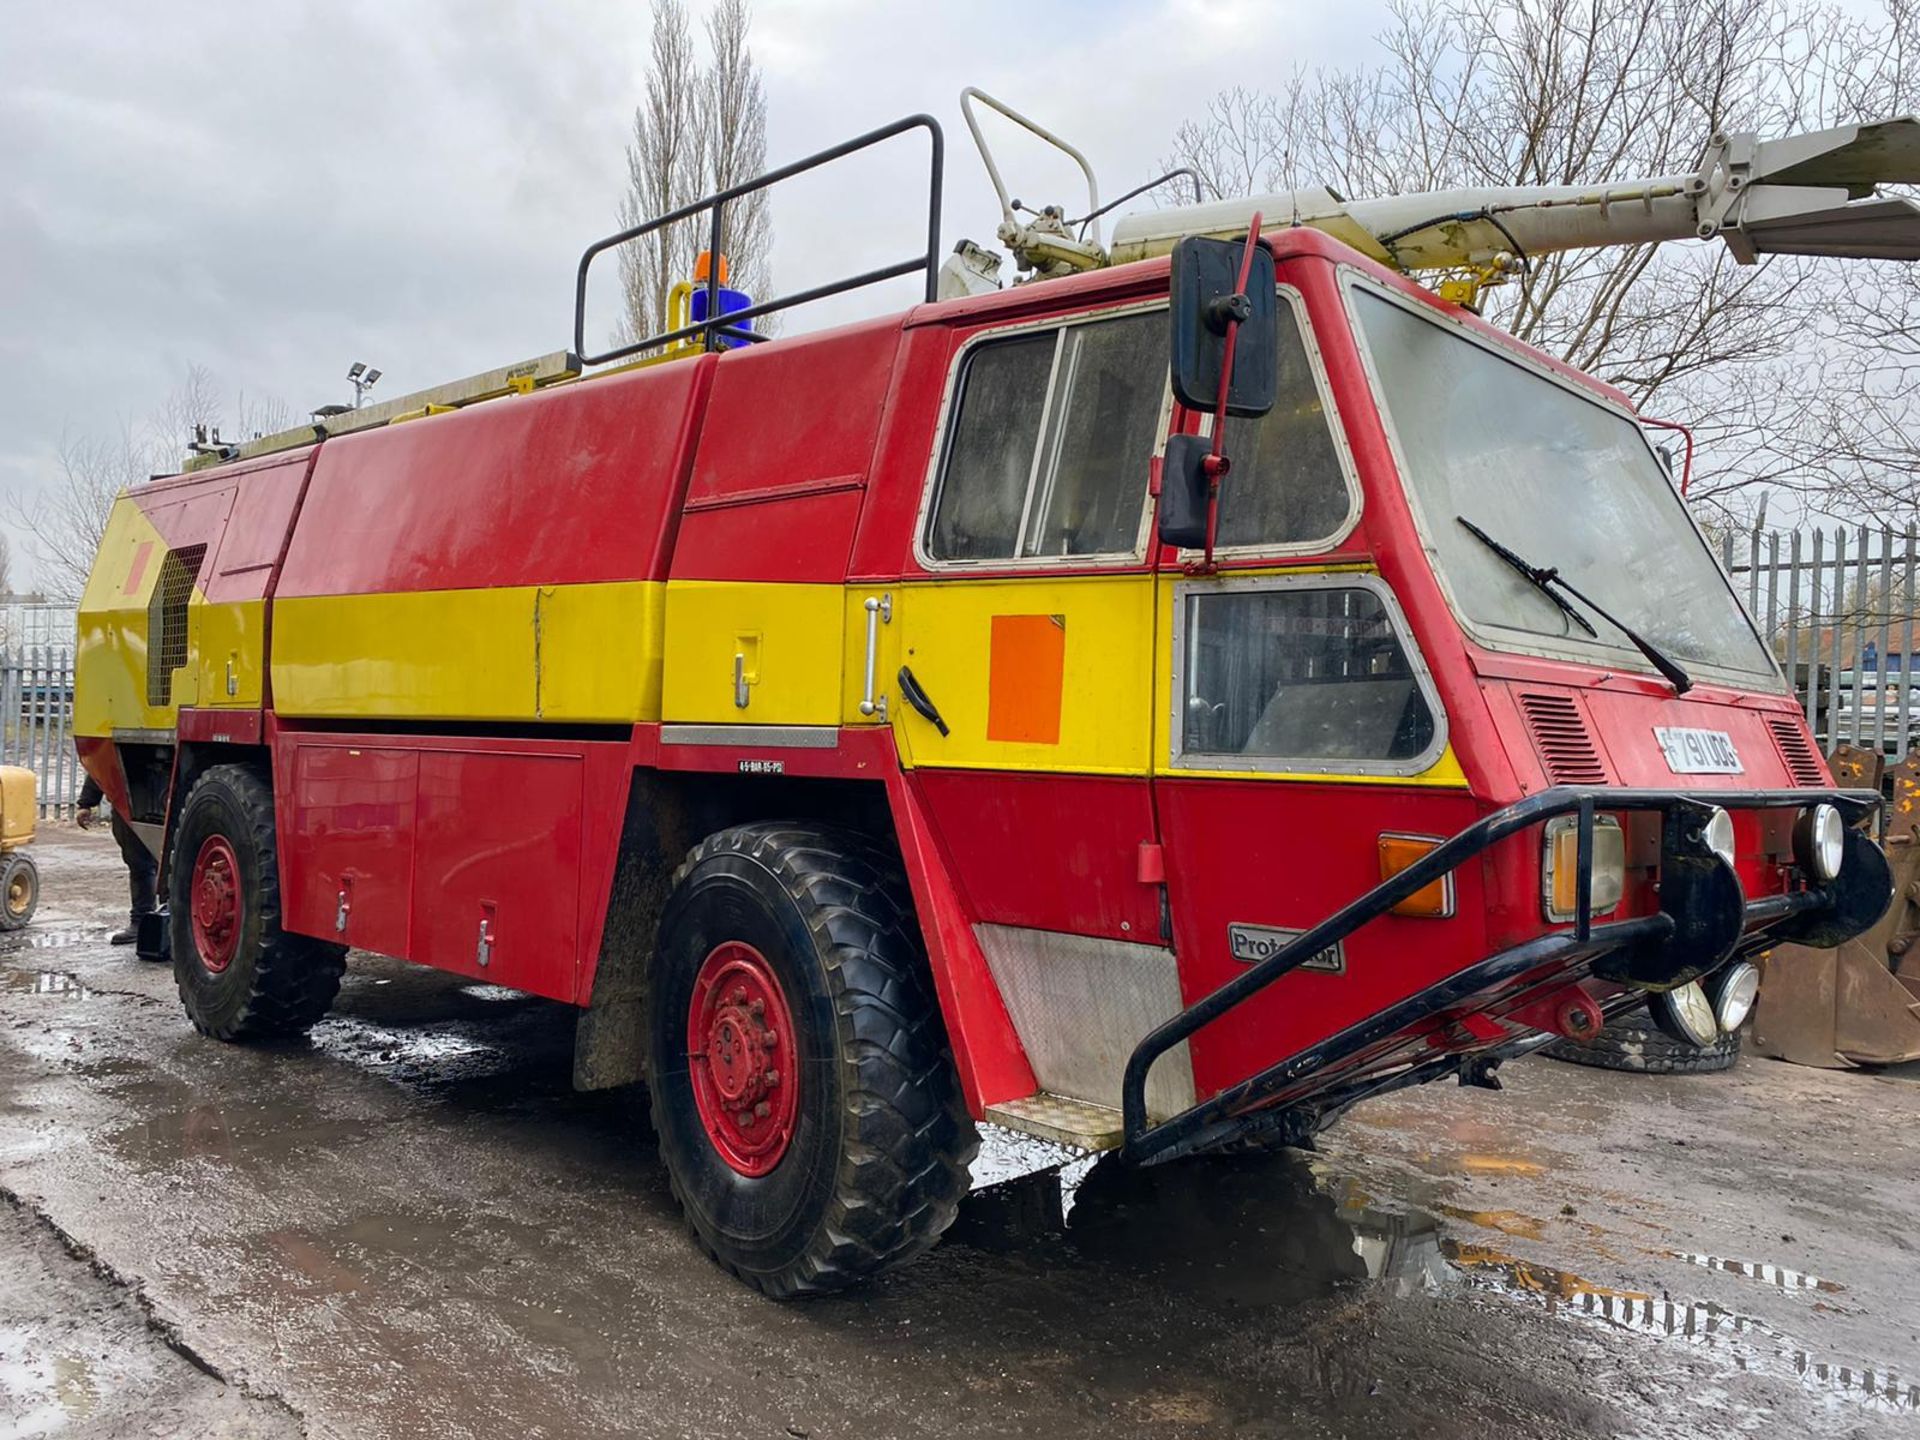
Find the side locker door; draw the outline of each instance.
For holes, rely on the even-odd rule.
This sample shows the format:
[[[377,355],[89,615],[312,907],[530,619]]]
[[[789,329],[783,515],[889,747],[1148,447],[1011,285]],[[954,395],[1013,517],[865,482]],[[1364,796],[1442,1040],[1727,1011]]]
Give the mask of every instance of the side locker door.
[[[893,593],[898,668],[880,676],[913,778],[950,858],[994,978],[1043,1092],[1101,1106],[1118,1106],[1120,1074],[1134,1042],[1179,1005],[1177,974],[1162,931],[1158,887],[1142,880],[1143,854],[1156,838],[1149,781],[1155,588],[1147,564],[1148,476],[1167,418],[1165,304],[1157,303],[975,332],[957,346],[914,548],[918,573]],[[908,680],[946,727],[944,733],[905,697]]]
[[[218,549],[234,499],[237,482],[227,480],[198,487],[187,485],[174,498],[146,513],[155,533],[150,562],[154,578],[148,604],[147,634],[149,703],[156,711],[166,711],[165,726],[175,725],[179,708],[201,703],[201,622],[212,554]]]

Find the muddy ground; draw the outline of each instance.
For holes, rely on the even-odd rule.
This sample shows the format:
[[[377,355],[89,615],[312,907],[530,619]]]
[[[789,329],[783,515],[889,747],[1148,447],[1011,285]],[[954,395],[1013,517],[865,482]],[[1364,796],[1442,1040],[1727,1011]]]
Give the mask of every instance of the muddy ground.
[[[268,1051],[199,1040],[180,1014],[169,975],[103,943],[125,895],[111,842],[50,828],[37,845],[46,891],[34,930],[0,943],[0,1435],[256,1437],[895,1436],[1900,1436],[1920,1434],[1920,1087],[1912,1076],[1821,1073],[1753,1059],[1717,1077],[1628,1077],[1532,1059],[1508,1067],[1501,1094],[1433,1086],[1363,1108],[1324,1141],[1320,1155],[1193,1163],[1133,1174],[994,1135],[957,1229],[921,1264],[846,1298],[778,1307],[723,1278],[685,1240],[641,1108],[630,1095],[575,1096],[569,1088],[570,1015],[560,1006],[357,955],[336,1010],[308,1042]]]

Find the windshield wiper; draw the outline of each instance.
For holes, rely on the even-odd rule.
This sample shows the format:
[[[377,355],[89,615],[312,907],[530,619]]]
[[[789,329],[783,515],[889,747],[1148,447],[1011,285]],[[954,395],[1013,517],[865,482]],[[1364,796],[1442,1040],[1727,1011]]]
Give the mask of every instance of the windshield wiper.
[[[1684,694],[1693,687],[1693,681],[1684,669],[1649,641],[1563,578],[1556,568],[1534,566],[1463,516],[1456,516],[1457,521],[1499,557],[1531,583],[1589,635],[1598,638],[1592,624],[1558,592],[1563,589],[1621,632],[1674,688],[1676,695]]]

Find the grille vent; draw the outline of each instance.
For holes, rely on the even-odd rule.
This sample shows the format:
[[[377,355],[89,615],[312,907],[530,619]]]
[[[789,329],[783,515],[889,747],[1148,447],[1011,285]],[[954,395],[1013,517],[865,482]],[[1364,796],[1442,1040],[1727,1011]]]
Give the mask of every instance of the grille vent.
[[[155,707],[170,706],[173,672],[186,663],[188,656],[188,605],[207,547],[198,544],[167,552],[149,602],[148,623],[148,705]]]
[[[1823,786],[1828,783],[1820,761],[1803,728],[1795,719],[1775,718],[1767,722],[1783,759],[1796,784],[1804,786]]]
[[[1533,740],[1551,784],[1606,784],[1607,773],[1579,709],[1571,696],[1523,693],[1518,698]]]

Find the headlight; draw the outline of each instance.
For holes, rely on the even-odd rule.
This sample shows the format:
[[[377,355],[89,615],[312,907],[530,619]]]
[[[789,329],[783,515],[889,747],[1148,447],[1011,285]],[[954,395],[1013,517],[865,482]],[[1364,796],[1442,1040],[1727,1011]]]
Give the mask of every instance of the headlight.
[[[1715,1042],[1720,1037],[1720,1027],[1712,1004],[1700,983],[1694,980],[1671,991],[1649,995],[1649,1010],[1658,1027],[1673,1038],[1703,1049]]]
[[[1547,822],[1544,828],[1544,846],[1542,880],[1543,906],[1548,920],[1559,924],[1576,919],[1578,874],[1578,816],[1561,816]],[[1625,851],[1624,836],[1618,821],[1611,816],[1595,815],[1592,852],[1591,912],[1596,915],[1608,914],[1618,906],[1624,890]]]
[[[1794,853],[1801,868],[1822,883],[1834,881],[1842,867],[1845,844],[1845,825],[1836,807],[1825,802],[1810,807],[1801,813],[1793,832]]]
[[[1752,1012],[1760,981],[1759,970],[1753,965],[1743,961],[1725,967],[1706,980],[1704,987],[1721,1031],[1729,1033],[1737,1031]]]
[[[1733,824],[1730,814],[1724,809],[1715,807],[1702,832],[1702,838],[1707,847],[1719,856],[1731,867],[1735,862]]]

